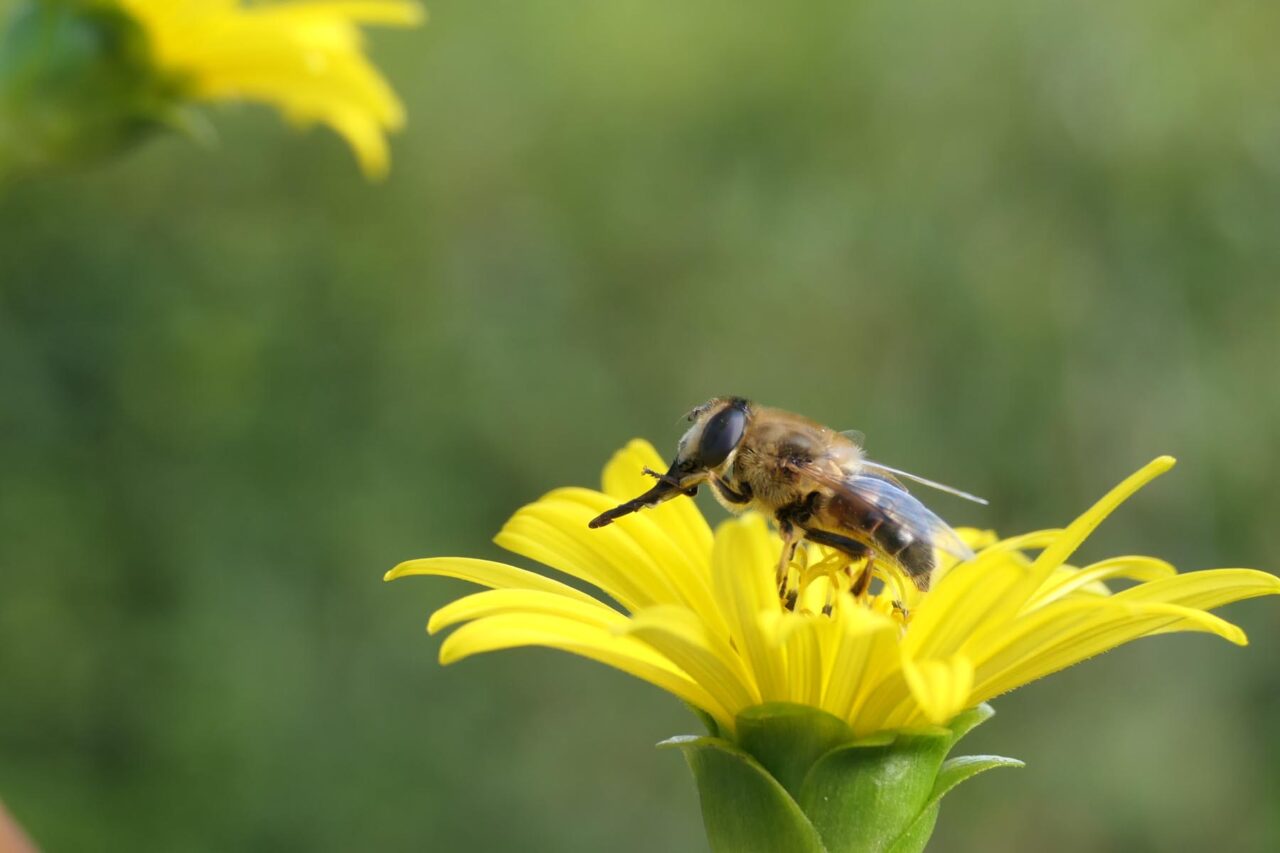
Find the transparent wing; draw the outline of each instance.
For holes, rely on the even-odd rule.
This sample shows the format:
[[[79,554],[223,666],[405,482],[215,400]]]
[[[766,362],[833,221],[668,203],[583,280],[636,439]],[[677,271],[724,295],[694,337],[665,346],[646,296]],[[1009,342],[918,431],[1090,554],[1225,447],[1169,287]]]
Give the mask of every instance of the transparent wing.
[[[859,447],[865,449],[866,445],[866,436],[862,431],[854,429],[840,431],[840,434],[851,441]]]
[[[872,508],[890,519],[915,539],[929,542],[936,548],[963,560],[973,559],[974,554],[953,529],[891,477],[875,473],[851,475],[844,471],[807,466],[797,472],[821,482],[844,498],[857,511],[857,507]]]
[[[862,466],[871,473],[895,483],[901,485],[896,478],[901,478],[983,505],[990,503],[985,499],[964,491],[915,474],[880,463],[863,459]],[[865,453],[866,437],[864,433],[855,429],[841,431],[840,435],[849,440]]]
[[[962,560],[972,559],[974,554],[949,525],[899,485],[875,475],[856,475],[845,479],[841,487],[850,496],[873,505],[915,538],[931,542],[933,546]]]
[[[943,492],[983,505],[990,503],[985,499],[977,496],[932,480],[908,472],[875,462],[864,460],[863,468],[875,475],[882,475],[887,478],[900,477]]]

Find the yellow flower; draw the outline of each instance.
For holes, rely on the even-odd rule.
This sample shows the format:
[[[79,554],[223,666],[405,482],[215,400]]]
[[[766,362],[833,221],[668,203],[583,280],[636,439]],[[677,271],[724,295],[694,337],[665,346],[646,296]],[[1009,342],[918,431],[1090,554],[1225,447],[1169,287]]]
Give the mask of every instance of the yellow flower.
[[[388,170],[389,156],[385,133],[402,127],[405,112],[391,87],[364,55],[360,23],[410,27],[424,19],[420,6],[407,0],[301,0],[297,2],[246,4],[238,0],[116,0],[143,27],[156,65],[174,78],[186,97],[206,101],[247,100],[273,105],[294,123],[324,122],[346,139],[367,175],[381,178]]]
[[[932,591],[918,595],[886,576],[883,592],[855,600],[831,552],[811,547],[794,574],[801,589],[793,612],[780,601],[773,580],[781,542],[757,514],[722,523],[714,535],[692,500],[678,499],[597,530],[587,529],[588,519],[646,489],[642,468],[662,469],[662,460],[648,443],[637,440],[615,455],[604,471],[603,491],[562,488],[519,510],[496,537],[498,545],[596,587],[617,607],[544,575],[496,562],[462,558],[408,560],[386,574],[388,580],[408,575],[439,575],[459,578],[492,588],[448,603],[429,619],[430,633],[465,622],[444,641],[439,658],[447,664],[481,652],[520,646],[548,646],[595,659],[662,687],[712,717],[723,734],[733,737],[739,712],[778,701],[816,707],[847,722],[856,736],[942,724],[969,707],[1139,637],[1177,631],[1203,631],[1244,646],[1242,630],[1206,611],[1233,601],[1280,592],[1280,578],[1251,569],[1219,569],[1180,574],[1166,562],[1143,556],[1116,557],[1078,569],[1065,562],[1097,525],[1136,490],[1173,466],[1173,459],[1161,456],[1125,480],[1070,525],[999,541],[986,532],[959,531],[979,551],[971,561],[942,565]],[[1106,585],[1118,578],[1137,582],[1118,592]]]

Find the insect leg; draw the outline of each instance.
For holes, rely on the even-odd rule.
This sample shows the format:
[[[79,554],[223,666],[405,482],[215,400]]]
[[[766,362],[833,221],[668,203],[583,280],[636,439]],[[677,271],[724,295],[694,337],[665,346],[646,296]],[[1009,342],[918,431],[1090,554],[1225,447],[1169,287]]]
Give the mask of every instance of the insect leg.
[[[804,530],[792,522],[779,520],[779,529],[784,543],[780,554],[776,574],[776,579],[780,598],[786,599],[790,602],[788,595],[787,586],[790,563],[798,545],[805,535]]]
[[[749,503],[752,499],[752,490],[746,482],[732,484],[716,475],[712,475],[712,486],[720,496],[730,503],[740,505]]]
[[[851,538],[819,529],[805,528],[804,533],[806,538],[810,541],[836,549],[854,559],[860,559],[867,556],[872,551],[869,547]]]
[[[874,558],[874,551],[864,544],[845,536],[816,529],[805,529],[805,535],[810,541],[833,548],[856,560],[866,557],[866,564],[855,578],[851,591],[854,596],[859,598],[865,595],[873,578],[872,565]]]
[[[817,501],[820,496],[818,492],[811,492],[803,499],[779,508],[775,513],[775,519],[784,542],[777,569],[777,580],[780,597],[788,601],[789,607],[794,605],[794,596],[788,598],[787,589],[788,569],[796,548],[806,535],[804,524],[811,519]]]
[[[851,591],[855,598],[862,598],[867,592],[873,577],[872,566],[874,555],[869,555],[865,564],[860,573],[854,581]]]

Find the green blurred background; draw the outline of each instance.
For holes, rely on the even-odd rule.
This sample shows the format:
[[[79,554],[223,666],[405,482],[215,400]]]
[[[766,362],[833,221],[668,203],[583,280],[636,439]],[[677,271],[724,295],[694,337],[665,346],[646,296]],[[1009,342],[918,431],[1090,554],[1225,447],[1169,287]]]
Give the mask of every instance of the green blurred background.
[[[1250,2],[894,2],[729,3],[433,0],[429,28],[374,36],[374,53],[406,100],[411,117],[386,185],[366,185],[335,136],[291,133],[266,109],[216,109],[217,151],[171,136],[96,170],[10,184],[0,199],[0,795],[48,850],[312,850],[641,851],[705,849],[693,785],[679,757],[651,745],[697,724],[677,700],[598,665],[539,649],[504,653],[441,669],[422,627],[430,610],[467,589],[447,580],[379,580],[400,559],[431,555],[500,556],[488,540],[514,508],[558,484],[593,484],[607,455],[635,434],[672,448],[681,412],[713,393],[740,393],[866,433],[878,457],[991,497],[989,510],[938,498],[950,520],[1016,532],[1063,523],[1151,456],[1172,452],[1182,463],[1106,523],[1082,557],[1150,552],[1188,569],[1240,565],[1276,570],[1280,425],[1280,5]],[[1280,610],[1264,599],[1228,609],[1253,639],[1243,651],[1202,635],[1146,640],[997,701],[998,718],[972,737],[972,748],[1025,758],[1027,770],[984,778],[949,797],[931,851],[1259,851],[1280,849]]]

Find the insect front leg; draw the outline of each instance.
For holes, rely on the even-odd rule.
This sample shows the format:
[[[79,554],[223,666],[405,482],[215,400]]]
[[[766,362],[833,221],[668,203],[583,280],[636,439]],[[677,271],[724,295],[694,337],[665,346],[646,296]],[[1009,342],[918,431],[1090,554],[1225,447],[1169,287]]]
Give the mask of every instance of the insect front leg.
[[[803,530],[797,525],[789,521],[779,520],[779,529],[783,542],[776,571],[776,581],[779,597],[787,602],[787,609],[793,609],[796,595],[789,595],[787,589],[790,564],[794,556],[797,547],[805,535]]]
[[[779,557],[776,577],[780,598],[787,602],[788,609],[792,609],[799,590],[790,596],[787,589],[789,567],[798,545],[806,536],[805,524],[811,519],[817,502],[820,496],[818,492],[812,492],[803,499],[777,509],[775,516],[784,545]]]
[[[745,482],[732,483],[714,473],[711,477],[712,486],[720,497],[728,503],[740,506],[749,504],[753,498],[753,494],[749,484]]]

